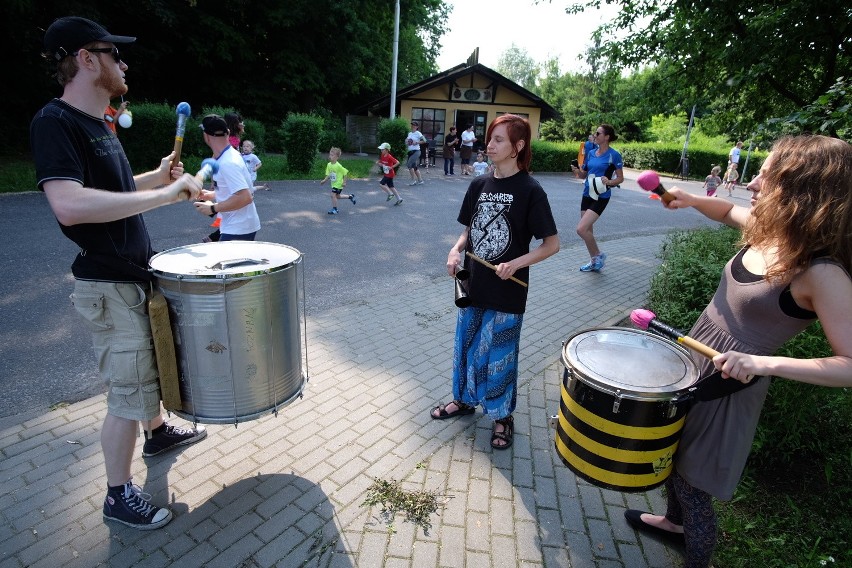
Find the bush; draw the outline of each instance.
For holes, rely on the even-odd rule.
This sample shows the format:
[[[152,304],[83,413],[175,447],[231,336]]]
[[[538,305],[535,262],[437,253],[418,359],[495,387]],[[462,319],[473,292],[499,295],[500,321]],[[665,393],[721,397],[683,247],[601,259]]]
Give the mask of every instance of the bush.
[[[663,261],[651,280],[648,301],[652,309],[662,321],[679,328],[689,330],[712,297],[720,281],[720,276],[725,263],[736,253],[740,231],[724,226],[717,228],[706,228],[672,233],[664,240],[659,257]]]
[[[305,173],[309,172],[318,151],[318,144],[324,121],[318,117],[306,114],[292,113],[281,123],[280,134],[283,141],[284,148],[290,171]]]
[[[662,173],[675,174],[682,174],[681,160],[682,146],[674,144],[623,142],[616,142],[614,146],[622,155],[625,167],[642,170],[651,169]],[[541,172],[569,172],[571,160],[576,159],[581,142],[551,142],[544,140],[533,140],[533,170]],[[720,165],[724,171],[727,165],[727,149],[713,149],[691,146],[688,152],[688,179],[702,180],[707,176],[714,165]],[[752,152],[749,158],[747,178],[740,182],[746,182],[756,175],[766,157],[767,152]]]
[[[161,159],[173,151],[176,132],[177,117],[175,107],[161,103],[135,103],[129,107],[133,114],[133,124],[128,130],[118,126],[117,133],[131,165],[136,172],[151,170],[158,166]],[[203,144],[199,128],[200,121],[190,116],[186,122],[181,155],[201,155],[200,148]],[[206,154],[210,154],[205,145]]]
[[[393,119],[384,119],[380,120],[377,128],[377,136],[380,143],[386,142],[390,144],[392,153],[401,161],[404,162],[403,158],[407,149],[405,142],[406,137],[409,131],[410,123],[405,117],[398,117]]]
[[[259,154],[267,152],[266,132],[266,128],[264,124],[254,119],[244,119],[244,133],[241,140],[251,140],[255,145],[255,153]]]
[[[571,170],[570,165],[571,160],[576,159],[579,145],[572,148],[567,143],[550,142],[538,140],[533,140],[531,143],[532,159],[530,169],[534,172],[565,172]]]

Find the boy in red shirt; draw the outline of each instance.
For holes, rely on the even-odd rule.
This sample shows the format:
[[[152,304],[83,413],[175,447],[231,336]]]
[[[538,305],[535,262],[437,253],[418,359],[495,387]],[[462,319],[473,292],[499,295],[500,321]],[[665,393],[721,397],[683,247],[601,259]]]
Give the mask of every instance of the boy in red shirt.
[[[395,196],[397,200],[394,205],[400,205],[403,201],[394,185],[395,169],[399,164],[399,161],[390,154],[390,145],[385,142],[378,147],[381,154],[377,163],[382,170],[383,176],[380,182],[380,187],[387,195],[386,201],[390,201]]]

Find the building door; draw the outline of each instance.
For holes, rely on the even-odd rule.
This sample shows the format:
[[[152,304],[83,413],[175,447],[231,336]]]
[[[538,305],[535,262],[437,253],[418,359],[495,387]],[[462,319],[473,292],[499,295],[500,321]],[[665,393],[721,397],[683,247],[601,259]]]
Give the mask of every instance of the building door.
[[[456,125],[459,136],[471,123],[474,127],[474,130],[477,140],[474,144],[474,152],[485,147],[485,139],[487,127],[487,112],[481,111],[475,111],[457,110],[456,115]]]

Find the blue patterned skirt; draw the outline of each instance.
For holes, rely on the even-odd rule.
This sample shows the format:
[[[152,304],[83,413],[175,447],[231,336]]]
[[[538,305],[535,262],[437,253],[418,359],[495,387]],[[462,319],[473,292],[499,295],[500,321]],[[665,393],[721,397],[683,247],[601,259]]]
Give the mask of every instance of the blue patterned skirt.
[[[453,394],[456,399],[473,406],[482,405],[485,414],[495,420],[504,418],[512,414],[516,405],[519,345],[523,314],[511,314],[493,310],[472,307],[459,309],[454,347],[453,374]]]

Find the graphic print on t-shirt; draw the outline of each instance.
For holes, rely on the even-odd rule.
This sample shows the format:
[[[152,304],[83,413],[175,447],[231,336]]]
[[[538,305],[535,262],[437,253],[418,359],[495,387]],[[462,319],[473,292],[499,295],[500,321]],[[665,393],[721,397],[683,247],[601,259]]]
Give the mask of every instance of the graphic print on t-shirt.
[[[473,253],[481,258],[491,261],[498,259],[508,250],[511,244],[511,231],[507,215],[513,199],[512,194],[492,193],[482,193],[479,198],[476,211],[471,222],[470,233]]]

